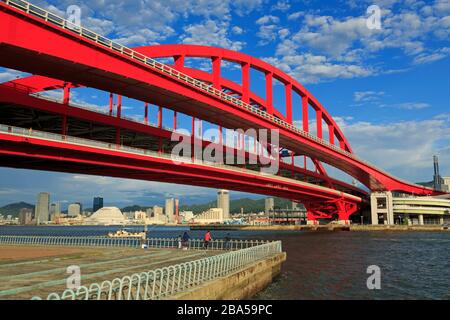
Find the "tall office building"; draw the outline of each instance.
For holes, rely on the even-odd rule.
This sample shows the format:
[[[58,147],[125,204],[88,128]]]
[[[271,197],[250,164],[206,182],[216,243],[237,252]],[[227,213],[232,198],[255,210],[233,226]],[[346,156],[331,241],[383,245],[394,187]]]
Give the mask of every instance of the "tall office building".
[[[175,199],[175,204],[174,217],[174,221],[178,224],[180,222],[179,217],[179,199]]]
[[[35,208],[35,216],[36,224],[38,225],[42,223],[45,223],[49,221],[49,210],[50,198],[50,194],[45,192],[42,192],[38,194],[37,201]]]
[[[19,217],[19,224],[23,225],[27,225],[31,223],[32,219],[32,210],[27,208],[23,208],[20,210]]]
[[[439,165],[438,158],[435,154],[433,157],[434,171],[434,178],[433,176],[434,188],[436,190],[441,190],[442,179],[440,175],[439,169]]]
[[[55,202],[50,205],[50,215],[60,214],[61,212],[61,206],[59,202]]]
[[[100,209],[103,208],[103,198],[101,197],[94,197],[93,202],[93,212],[95,212]]]
[[[274,210],[274,198],[266,198],[265,201],[265,214],[268,214]]]
[[[223,213],[223,219],[226,220],[230,218],[230,212],[229,207],[230,209],[230,204],[229,191],[227,190],[222,190],[219,190],[217,194],[217,207],[222,209]]]
[[[81,214],[82,210],[82,207],[80,203],[73,203],[68,206],[68,216],[71,217],[76,217]]]
[[[163,208],[155,205],[152,210],[153,212],[153,217],[157,218],[161,218],[163,215]]]
[[[174,220],[174,210],[175,206],[174,202],[174,198],[167,198],[165,202],[165,214],[167,217],[169,222],[173,222]]]

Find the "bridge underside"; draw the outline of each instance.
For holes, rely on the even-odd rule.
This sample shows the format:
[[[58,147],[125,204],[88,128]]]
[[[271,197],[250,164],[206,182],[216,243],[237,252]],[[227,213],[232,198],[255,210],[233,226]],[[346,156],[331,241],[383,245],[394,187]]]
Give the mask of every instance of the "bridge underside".
[[[25,134],[19,135],[12,133],[0,134],[0,165],[15,168],[42,169],[52,171],[89,174],[144,180],[149,180],[217,188],[222,188],[281,197],[300,202],[326,203],[330,206],[339,201],[348,201],[355,205],[362,199],[325,188],[305,183],[300,183],[290,179],[281,180],[276,177],[269,177],[246,171],[220,169],[194,163],[182,165],[174,164],[170,158],[166,159],[155,156],[139,155],[130,154],[127,148],[113,145],[110,149],[105,150],[94,147],[70,143],[63,141],[71,138],[67,136],[60,141],[31,137]]]

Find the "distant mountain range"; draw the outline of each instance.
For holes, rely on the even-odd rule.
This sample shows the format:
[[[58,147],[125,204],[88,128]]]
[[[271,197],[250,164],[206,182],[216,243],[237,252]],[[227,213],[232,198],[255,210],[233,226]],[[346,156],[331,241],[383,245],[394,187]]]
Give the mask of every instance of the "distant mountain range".
[[[2,207],[0,207],[0,214],[6,217],[6,216],[11,215],[14,217],[18,217],[21,209],[25,208],[28,209],[34,210],[35,206],[31,204],[24,202],[17,202],[19,203],[14,203],[6,205]]]

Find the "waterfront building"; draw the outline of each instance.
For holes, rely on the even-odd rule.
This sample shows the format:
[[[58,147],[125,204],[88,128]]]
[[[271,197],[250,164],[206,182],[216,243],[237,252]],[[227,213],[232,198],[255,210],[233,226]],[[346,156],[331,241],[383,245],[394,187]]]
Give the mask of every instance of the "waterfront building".
[[[23,225],[27,225],[31,223],[33,213],[31,209],[26,208],[22,208],[20,211],[19,216],[19,224]]]
[[[128,211],[121,213],[125,216],[124,217],[130,220],[133,220],[134,218],[134,212],[132,211]]]
[[[179,199],[175,199],[175,204],[174,221],[175,223],[179,223],[180,222],[179,217]]]
[[[411,196],[394,197],[392,192],[387,191],[385,192],[373,192],[371,195],[371,223],[375,225],[382,224],[392,225],[401,223],[410,225],[439,224],[441,225],[450,222],[450,200],[448,195],[436,196],[432,197],[428,196],[423,197]]]
[[[134,220],[145,221],[147,219],[147,215],[146,212],[142,211],[135,211],[134,214]]]
[[[442,180],[441,191],[446,192],[450,192],[450,177],[442,177]]]
[[[158,217],[163,215],[163,208],[159,206],[156,206],[156,204],[153,208],[153,217]]]
[[[180,213],[180,218],[181,218],[183,222],[190,222],[192,219],[193,221],[194,215],[192,211],[183,211],[181,212]]]
[[[202,224],[223,223],[224,221],[223,211],[222,208],[210,208],[210,209],[194,217],[194,222],[197,223]]]
[[[46,192],[42,192],[38,194],[37,201],[35,208],[35,216],[36,224],[38,225],[43,223],[47,223],[49,220],[49,210],[50,198],[50,194]]]
[[[95,212],[102,208],[103,208],[103,198],[101,197],[94,197],[93,200],[93,212]]]
[[[230,219],[230,202],[229,191],[227,190],[219,190],[217,193],[217,207],[222,209],[224,218],[226,221],[226,219]]]
[[[174,198],[167,198],[165,202],[165,214],[167,217],[169,222],[173,222],[175,221],[174,216],[174,210],[175,206],[174,202]]]
[[[164,216],[163,208],[155,205],[152,209],[151,211],[153,212],[153,216],[149,215],[148,214],[148,218],[146,222],[150,224],[156,224],[160,225],[165,224],[168,222],[168,218],[165,214]]]
[[[68,217],[76,217],[81,214],[81,207],[80,203],[73,203],[68,206]]]
[[[54,202],[56,203],[51,203],[50,208],[50,216],[57,214],[60,214],[61,212],[61,206],[59,202]]]
[[[265,201],[265,214],[267,215],[272,212],[274,211],[274,198],[266,198]]]
[[[114,225],[123,224],[127,222],[127,220],[120,210],[116,207],[103,207],[95,212],[89,217],[85,219],[85,223],[91,224]]]

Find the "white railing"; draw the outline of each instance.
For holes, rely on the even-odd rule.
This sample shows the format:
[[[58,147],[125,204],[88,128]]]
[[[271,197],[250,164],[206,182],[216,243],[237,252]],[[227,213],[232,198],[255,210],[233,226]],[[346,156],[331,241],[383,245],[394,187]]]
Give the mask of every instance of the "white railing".
[[[83,38],[94,42],[115,52],[126,56],[153,69],[177,79],[185,83],[233,104],[233,105],[244,109],[271,121],[304,137],[312,140],[322,145],[368,166],[388,176],[389,174],[368,162],[357,157],[353,154],[327,141],[300,129],[289,123],[252,106],[247,103],[211,86],[211,85],[187,75],[165,64],[159,62],[136,51],[111,40],[90,30],[72,23],[48,11],[23,0],[0,0],[5,3],[26,13],[42,19],[52,24],[77,34]],[[411,185],[411,183],[395,177],[395,179],[403,183]]]
[[[141,247],[144,243],[149,248],[179,248],[181,239],[175,238],[151,238],[145,239],[129,237],[127,238],[116,238],[101,236],[36,236],[0,235],[0,244],[5,245],[27,245],[48,246],[52,245],[56,246],[95,247]],[[267,243],[269,241],[255,240],[234,240],[214,239],[209,242],[208,246],[208,250],[239,250]],[[204,241],[200,239],[190,239],[182,245],[192,250],[204,249]]]
[[[100,283],[93,283],[87,286],[82,286],[77,289],[67,289],[61,293],[51,293],[45,298],[48,300],[146,300],[167,299],[174,295],[196,287],[212,280],[229,275],[254,263],[273,256],[282,253],[282,248],[281,241],[274,241],[255,246],[210,257],[152,270],[125,276],[121,278],[116,278],[111,281],[104,281]],[[42,300],[41,297],[36,296],[31,299],[38,300]]]
[[[0,124],[0,132],[12,135],[26,137],[34,137],[42,139],[76,145],[87,146],[91,146],[99,149],[108,150],[113,150],[117,152],[133,154],[155,158],[165,159],[180,163],[189,163],[202,166],[206,166],[212,168],[218,168],[235,172],[249,174],[259,177],[275,179],[289,183],[324,191],[335,194],[340,197],[352,198],[361,202],[361,198],[356,196],[332,189],[309,183],[280,176],[252,170],[240,167],[235,167],[223,164],[195,159],[188,157],[182,157],[169,154],[161,153],[149,150],[93,140],[45,132]]]

